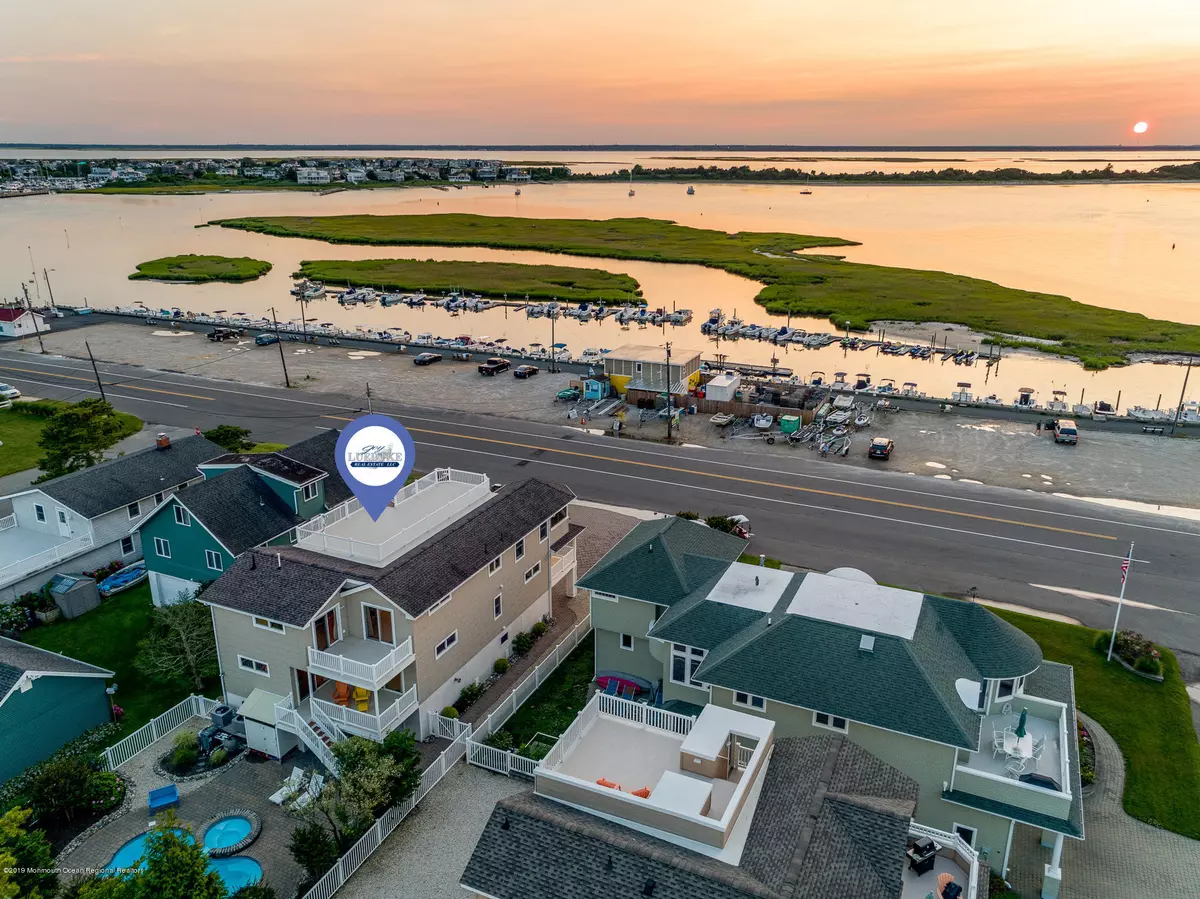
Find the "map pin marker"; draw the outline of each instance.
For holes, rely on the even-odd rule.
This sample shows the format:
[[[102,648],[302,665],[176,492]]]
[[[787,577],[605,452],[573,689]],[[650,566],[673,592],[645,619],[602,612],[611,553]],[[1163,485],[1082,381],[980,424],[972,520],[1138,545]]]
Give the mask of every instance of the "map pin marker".
[[[378,520],[412,472],[415,460],[414,444],[407,430],[396,420],[380,414],[368,414],[358,418],[344,428],[337,442],[336,459],[338,469],[347,485],[374,521]]]

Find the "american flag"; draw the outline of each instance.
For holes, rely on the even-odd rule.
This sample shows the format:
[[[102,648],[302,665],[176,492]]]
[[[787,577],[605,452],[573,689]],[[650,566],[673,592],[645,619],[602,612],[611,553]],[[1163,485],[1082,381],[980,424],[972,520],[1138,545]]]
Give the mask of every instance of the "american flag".
[[[1130,560],[1131,559],[1127,558],[1121,561],[1121,582],[1124,583],[1125,582],[1130,564]]]

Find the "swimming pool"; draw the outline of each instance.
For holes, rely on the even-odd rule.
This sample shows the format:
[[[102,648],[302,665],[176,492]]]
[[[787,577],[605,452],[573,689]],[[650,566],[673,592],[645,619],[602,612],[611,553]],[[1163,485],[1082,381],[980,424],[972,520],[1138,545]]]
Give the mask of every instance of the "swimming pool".
[[[149,833],[145,832],[133,838],[118,849],[105,869],[106,872],[113,873],[123,870],[145,867],[144,857],[145,843]],[[182,828],[174,828],[173,832],[179,835],[183,835],[189,842],[194,843],[194,837]]]
[[[202,843],[207,850],[228,848],[240,842],[250,835],[253,827],[251,820],[245,816],[235,815],[220,819],[207,828]]]
[[[262,879],[262,869],[260,864],[253,858],[246,856],[232,856],[234,857],[210,859],[209,866],[220,875],[230,893],[234,892],[244,886]]]

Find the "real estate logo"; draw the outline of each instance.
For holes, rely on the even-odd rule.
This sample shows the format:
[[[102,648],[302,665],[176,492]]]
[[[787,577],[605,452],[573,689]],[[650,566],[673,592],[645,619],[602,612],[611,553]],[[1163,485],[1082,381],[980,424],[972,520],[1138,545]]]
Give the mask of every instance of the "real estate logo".
[[[376,414],[369,414],[356,419],[343,430],[337,443],[336,458],[339,471],[348,486],[374,521],[378,520],[412,471],[415,460],[414,444],[406,429],[397,421],[387,416]]]

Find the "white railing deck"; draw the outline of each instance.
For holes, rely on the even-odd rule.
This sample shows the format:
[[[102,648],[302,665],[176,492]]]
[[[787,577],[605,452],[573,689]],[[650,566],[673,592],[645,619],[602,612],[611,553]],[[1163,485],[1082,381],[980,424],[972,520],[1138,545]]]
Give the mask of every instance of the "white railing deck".
[[[357,730],[366,731],[374,738],[380,740],[393,730],[415,710],[418,703],[415,685],[377,713],[363,712],[314,697],[310,698],[310,704],[338,725],[346,725]]]
[[[338,769],[336,760],[332,752],[320,737],[296,710],[292,698],[288,696],[275,703],[276,726],[299,737],[313,754],[317,756],[329,771],[336,775]]]
[[[16,526],[17,522],[15,513],[0,518],[0,532]]]
[[[191,719],[208,717],[219,701],[195,695],[186,698],[136,731],[104,750],[102,754],[107,769],[113,771],[147,748]]]
[[[324,677],[335,679],[346,679],[358,686],[365,686],[373,690],[377,689],[414,658],[412,638],[408,637],[403,643],[396,646],[381,659],[373,663],[354,660],[335,651],[338,645],[334,644],[326,650],[319,650],[312,646],[308,647],[309,670]]]
[[[979,867],[979,853],[963,840],[960,836],[911,822],[909,828],[909,835],[916,837],[926,837],[932,840],[941,847],[952,848],[969,869],[968,885],[963,894],[964,899],[977,899]]]
[[[82,534],[58,545],[0,567],[0,584],[5,584],[53,565],[58,562],[79,554],[93,547],[93,539],[90,534]]]
[[[575,565],[576,557],[576,548],[573,544],[566,551],[554,555],[551,567],[551,583],[555,584]]]

